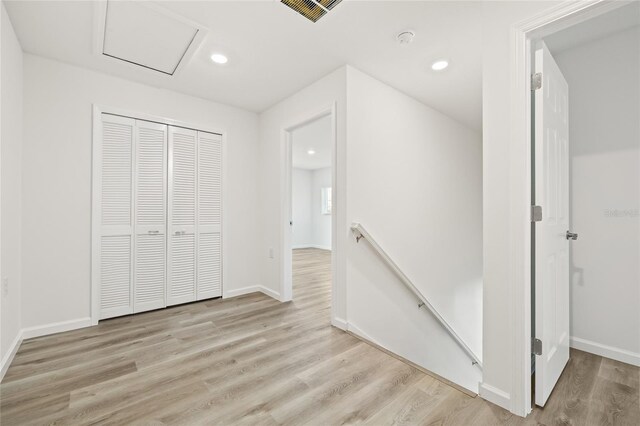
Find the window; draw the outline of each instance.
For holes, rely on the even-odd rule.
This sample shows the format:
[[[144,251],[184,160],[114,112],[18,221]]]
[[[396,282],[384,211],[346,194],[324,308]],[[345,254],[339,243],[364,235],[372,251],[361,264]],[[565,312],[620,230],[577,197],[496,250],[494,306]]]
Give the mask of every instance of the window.
[[[330,215],[332,210],[332,196],[331,187],[325,187],[321,189],[321,214],[326,215]]]

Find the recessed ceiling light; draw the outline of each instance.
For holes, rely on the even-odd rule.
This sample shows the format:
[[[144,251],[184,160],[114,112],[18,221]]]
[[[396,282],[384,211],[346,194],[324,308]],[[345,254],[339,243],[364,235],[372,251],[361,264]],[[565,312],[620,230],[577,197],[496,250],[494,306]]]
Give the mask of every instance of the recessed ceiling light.
[[[311,149],[306,152],[310,155],[314,155],[316,153],[315,150]]]
[[[449,64],[450,63],[446,60],[437,60],[439,61],[435,61],[431,66],[434,71],[441,71],[447,68]]]
[[[216,63],[219,64],[225,64],[228,62],[228,58],[224,55],[219,53],[216,53],[211,55],[211,60]]]

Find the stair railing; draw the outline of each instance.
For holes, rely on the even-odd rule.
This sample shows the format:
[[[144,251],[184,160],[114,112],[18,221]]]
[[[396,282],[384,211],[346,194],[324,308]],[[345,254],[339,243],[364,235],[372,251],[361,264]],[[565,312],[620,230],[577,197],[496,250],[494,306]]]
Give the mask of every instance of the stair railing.
[[[364,237],[379,256],[396,275],[401,281],[413,294],[418,300],[418,308],[425,307],[440,323],[457,343],[471,359],[473,365],[475,365],[482,370],[482,364],[480,360],[455,331],[451,326],[402,271],[394,261],[389,256],[363,226],[359,223],[352,223],[351,228],[356,236],[356,242],[360,242]]]

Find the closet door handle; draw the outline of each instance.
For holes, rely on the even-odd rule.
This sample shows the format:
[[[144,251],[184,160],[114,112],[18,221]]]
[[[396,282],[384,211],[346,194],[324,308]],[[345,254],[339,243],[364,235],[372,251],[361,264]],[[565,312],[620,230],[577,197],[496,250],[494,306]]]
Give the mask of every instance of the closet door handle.
[[[152,230],[148,231],[148,234],[159,234],[160,231],[156,230]]]
[[[186,233],[186,231],[175,231],[174,235],[185,235]]]

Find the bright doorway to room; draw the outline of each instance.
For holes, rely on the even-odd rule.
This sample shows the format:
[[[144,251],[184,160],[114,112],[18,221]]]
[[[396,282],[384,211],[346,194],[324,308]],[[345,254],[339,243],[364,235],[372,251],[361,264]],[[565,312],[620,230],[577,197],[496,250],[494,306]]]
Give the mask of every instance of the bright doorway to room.
[[[290,220],[292,295],[294,300],[299,301],[309,299],[320,298],[330,303],[331,281],[332,215],[333,211],[332,166],[332,115],[328,114],[308,122],[290,131],[291,167],[290,181],[291,199],[291,222]]]

